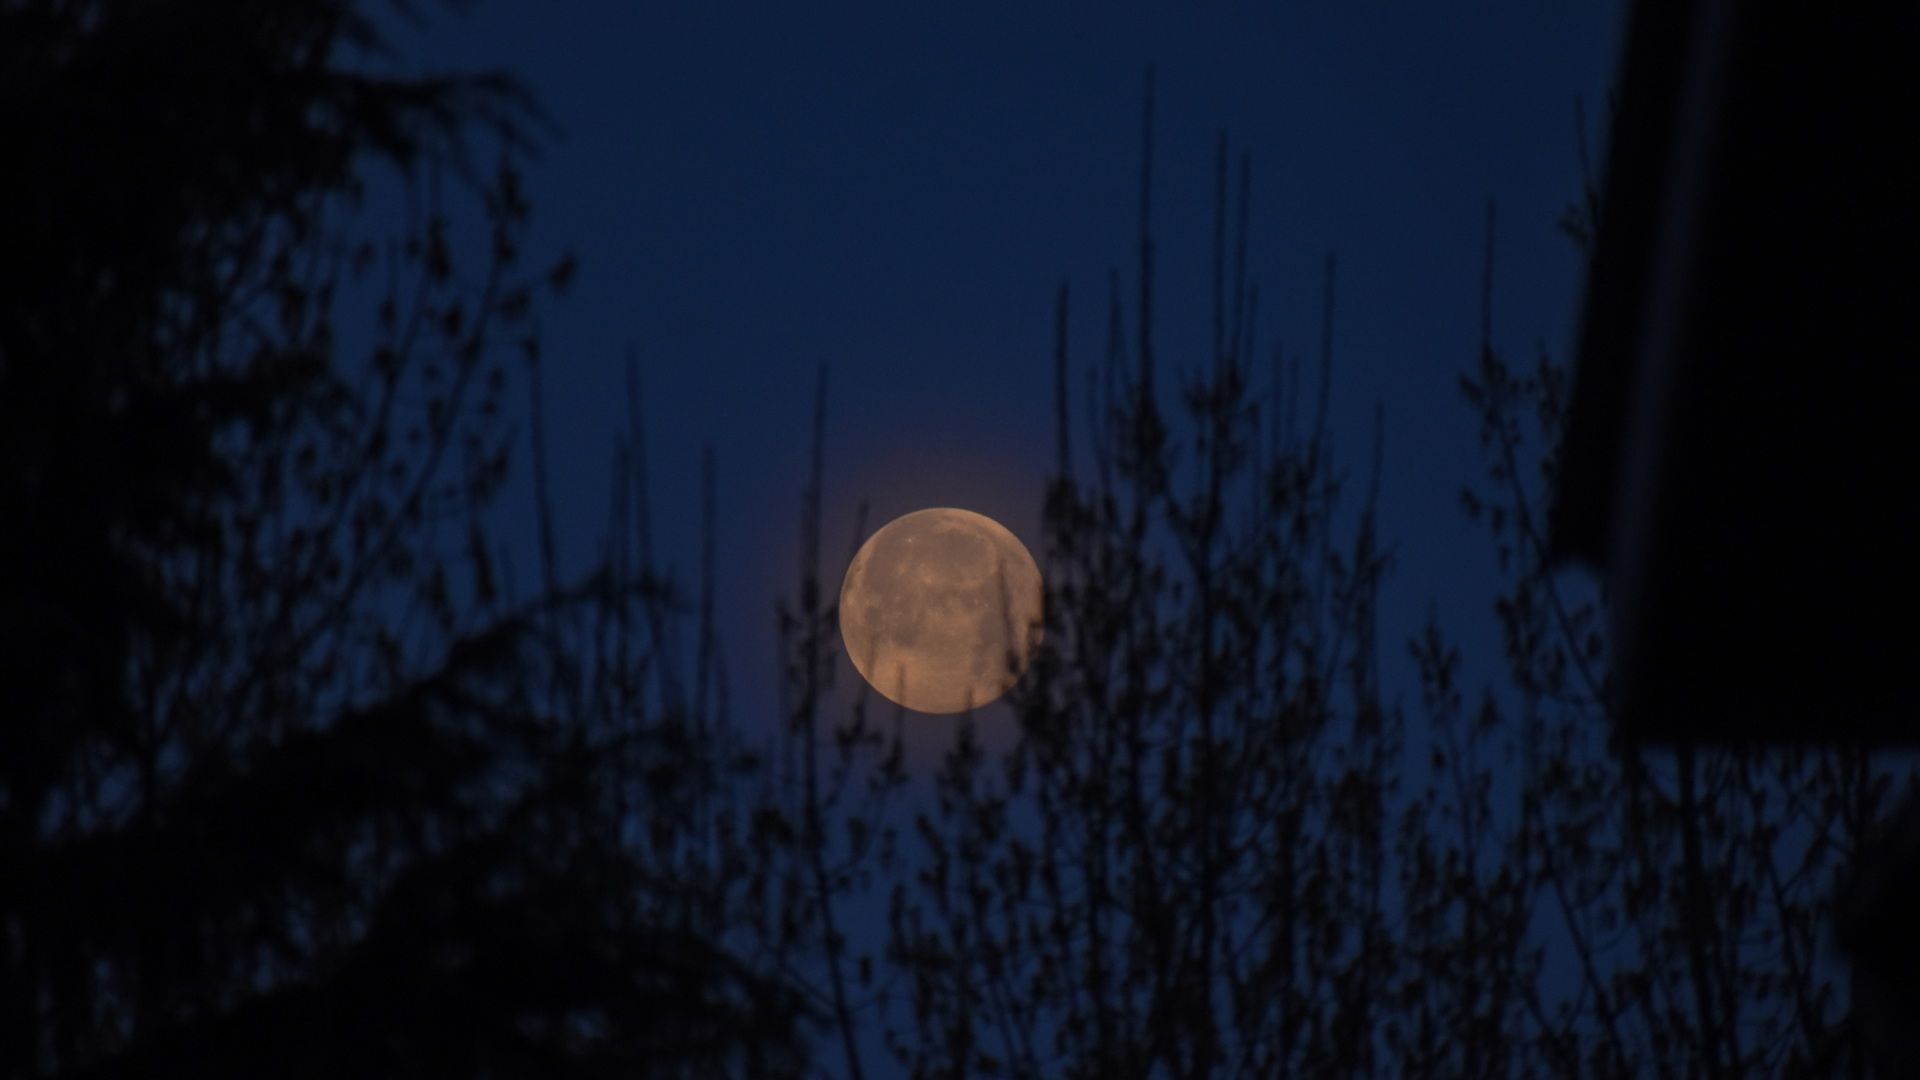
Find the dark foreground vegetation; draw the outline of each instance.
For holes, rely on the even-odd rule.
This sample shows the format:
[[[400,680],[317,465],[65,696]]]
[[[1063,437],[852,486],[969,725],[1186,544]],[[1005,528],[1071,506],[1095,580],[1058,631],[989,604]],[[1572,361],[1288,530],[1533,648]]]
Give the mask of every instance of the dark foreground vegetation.
[[[1549,356],[1518,363],[1487,341],[1460,388],[1481,422],[1487,481],[1462,497],[1498,554],[1505,656],[1496,685],[1472,685],[1443,613],[1416,633],[1376,624],[1377,589],[1393,560],[1370,507],[1381,454],[1342,469],[1327,426],[1335,269],[1328,261],[1323,341],[1306,363],[1260,345],[1245,251],[1249,174],[1220,155],[1211,341],[1168,357],[1153,336],[1152,231],[1143,195],[1136,267],[1106,289],[1111,334],[1091,349],[1057,340],[1058,445],[1045,508],[1046,644],[1012,701],[1020,733],[992,752],[967,726],[933,777],[907,776],[895,713],[870,696],[836,712],[834,593],[819,543],[826,399],[822,378],[800,584],[784,607],[783,717],[729,720],[707,568],[689,590],[653,565],[638,440],[619,453],[603,561],[582,580],[559,580],[544,527],[531,583],[514,581],[485,512],[513,467],[527,466],[545,500],[537,310],[574,272],[521,251],[530,202],[513,167],[545,131],[539,108],[510,78],[380,76],[372,23],[345,1],[98,3],[0,4],[0,134],[12,166],[0,176],[0,881],[0,1075],[921,1075],[1832,1075],[1862,1068],[1828,900],[1900,792],[1901,773],[1863,753],[1610,750],[1601,597],[1576,595],[1545,568],[1540,506],[1564,421],[1565,371]],[[1421,674],[1416,706],[1381,685],[1379,650],[1411,648]],[[1568,213],[1571,240],[1584,244],[1599,207],[1589,194]]]

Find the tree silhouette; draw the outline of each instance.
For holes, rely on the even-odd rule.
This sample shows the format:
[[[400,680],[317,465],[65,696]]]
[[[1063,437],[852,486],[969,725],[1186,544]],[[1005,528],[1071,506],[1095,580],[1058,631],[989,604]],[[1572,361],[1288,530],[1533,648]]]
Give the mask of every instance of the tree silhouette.
[[[1462,392],[1481,421],[1488,483],[1464,494],[1509,575],[1494,604],[1506,645],[1500,682],[1476,689],[1438,614],[1409,643],[1421,680],[1416,718],[1380,686],[1377,592],[1391,559],[1372,518],[1379,431],[1355,507],[1328,421],[1336,274],[1328,258],[1315,377],[1259,341],[1246,257],[1250,171],[1218,151],[1210,341],[1195,361],[1159,353],[1145,169],[1135,296],[1109,279],[1107,342],[1077,395],[1062,287],[1055,364],[1059,448],[1044,507],[1047,638],[1012,700],[1020,732],[997,754],[966,724],[927,791],[911,791],[899,733],[864,694],[829,716],[838,634],[820,560],[826,377],[819,389],[798,594],[781,606],[785,734],[763,759],[731,728],[712,612],[712,461],[701,586],[692,603],[653,564],[636,362],[603,559],[575,582],[559,572],[546,491],[536,307],[568,283],[571,262],[529,267],[520,249],[530,207],[512,163],[537,143],[541,114],[509,78],[384,76],[375,24],[344,0],[95,3],[20,0],[0,7],[0,146],[31,165],[0,176],[0,853],[0,1075],[794,1074],[807,1065],[810,1019],[838,1044],[836,1072],[862,1076],[874,1031],[914,1075],[1830,1075],[1865,1067],[1826,939],[1832,887],[1877,835],[1901,773],[1867,753],[1610,749],[1603,603],[1549,573],[1537,507],[1556,475],[1566,376],[1550,358],[1517,368],[1484,337]],[[486,526],[515,438],[505,397],[524,377],[541,529],[538,584],[523,597]],[[849,903],[883,896],[885,926],[855,926]],[[1565,224],[1583,243],[1600,208],[1590,191]]]
[[[798,1001],[725,950],[703,918],[713,880],[688,874],[675,817],[725,763],[697,738],[701,703],[679,700],[663,627],[679,610],[665,582],[624,559],[631,535],[613,537],[606,566],[575,586],[558,583],[550,556],[532,599],[517,598],[481,514],[507,473],[506,394],[516,359],[539,387],[534,305],[572,276],[571,261],[528,268],[519,250],[529,207],[512,164],[538,134],[540,113],[510,78],[382,76],[375,24],[349,2],[26,3],[0,8],[0,136],[18,167],[0,170],[0,554],[8,568],[0,638],[0,1075],[563,1075],[793,1068]],[[380,198],[405,205],[398,233],[381,234]],[[339,313],[357,303],[373,310],[366,327]]]
[[[1500,827],[1500,866],[1522,884],[1537,924],[1533,948],[1575,975],[1556,986],[1540,978],[1524,988],[1527,1021],[1517,1032],[1523,1067],[1571,1075],[1862,1075],[1868,1062],[1834,948],[1835,895],[1917,778],[1910,760],[1860,747],[1776,746],[1650,748],[1606,745],[1615,723],[1603,631],[1605,594],[1581,596],[1549,563],[1543,507],[1558,473],[1566,416],[1568,373],[1543,350],[1530,366],[1511,365],[1493,346],[1488,330],[1477,369],[1460,380],[1463,394],[1480,419],[1488,483],[1461,496],[1468,512],[1486,523],[1508,580],[1495,604],[1505,640],[1505,687],[1481,707],[1487,732],[1503,732],[1509,770],[1517,770],[1519,804]],[[1586,255],[1602,208],[1591,181],[1561,226]]]
[[[1140,293],[1131,336],[1114,277],[1105,358],[1088,379],[1091,467],[1076,477],[1064,438],[1045,513],[1048,602],[1045,643],[1017,697],[1022,737],[998,767],[964,737],[938,774],[938,808],[917,820],[927,865],[918,886],[894,893],[891,950],[908,975],[911,1022],[895,1041],[915,1075],[990,1072],[1027,1076],[1274,1075],[1385,1068],[1376,1039],[1397,974],[1388,794],[1404,727],[1379,694],[1374,597],[1389,557],[1375,539],[1370,491],[1344,540],[1327,410],[1334,307],[1334,261],[1327,263],[1318,384],[1303,395],[1279,353],[1256,365],[1255,295],[1244,274],[1249,171],[1241,162],[1235,251],[1228,270],[1227,153],[1221,141],[1210,349],[1195,363],[1171,366],[1157,356],[1152,331],[1152,240],[1144,200],[1140,220]],[[1155,384],[1171,383],[1182,411],[1164,416]],[[1062,329],[1055,358],[1063,399],[1070,351]]]
[[[866,888],[855,874],[791,875],[829,963],[822,1006],[838,1015],[849,1072],[857,1068],[856,1024],[883,1025],[891,1052],[912,1075],[1123,1076],[1269,1075],[1688,1076],[1861,1074],[1868,1065],[1831,943],[1834,889],[1882,828],[1905,767],[1855,750],[1611,747],[1604,601],[1550,572],[1539,508],[1556,474],[1567,376],[1549,356],[1518,369],[1492,343],[1493,216],[1489,209],[1483,348],[1460,389],[1481,423],[1488,478],[1461,495],[1466,512],[1486,523],[1505,581],[1491,605],[1505,639],[1498,677],[1477,688],[1438,611],[1408,643],[1420,677],[1417,722],[1379,686],[1375,593],[1391,557],[1375,534],[1371,490],[1344,515],[1326,412],[1332,353],[1334,263],[1328,259],[1318,385],[1300,389],[1297,362],[1276,351],[1262,372],[1244,255],[1249,184],[1244,160],[1232,216],[1224,140],[1217,165],[1211,343],[1196,362],[1166,364],[1153,339],[1153,246],[1143,180],[1137,297],[1130,320],[1113,275],[1105,352],[1080,398],[1088,435],[1076,443],[1063,286],[1056,344],[1058,457],[1044,515],[1048,607],[1045,643],[1017,691],[1018,739],[994,754],[964,725],[899,853],[894,827],[862,819],[856,834],[883,838],[867,864],[818,825],[795,831],[808,858],[875,873],[890,900],[883,972],[865,998],[842,994],[845,963],[867,970],[829,914]],[[872,790],[895,790],[899,759],[861,701],[833,744],[833,791],[868,763]],[[832,608],[803,587],[793,670],[813,673]],[[1600,207],[1590,189],[1562,224],[1583,245]],[[794,729],[803,750],[825,740],[812,705]],[[810,821],[840,804],[807,788],[796,801]]]

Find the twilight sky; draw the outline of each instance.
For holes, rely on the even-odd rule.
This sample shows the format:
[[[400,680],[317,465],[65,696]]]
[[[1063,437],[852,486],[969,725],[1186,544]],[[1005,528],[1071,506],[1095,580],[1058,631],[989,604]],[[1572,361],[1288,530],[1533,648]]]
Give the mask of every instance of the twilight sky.
[[[814,368],[830,362],[826,553],[832,589],[851,549],[855,501],[870,499],[874,526],[921,506],[958,505],[994,515],[1037,551],[1041,480],[1051,460],[1051,302],[1060,279],[1072,285],[1073,364],[1081,371],[1100,357],[1109,266],[1133,287],[1142,71],[1156,67],[1156,347],[1163,363],[1194,362],[1207,350],[1214,143],[1220,130],[1254,161],[1249,272],[1260,288],[1260,347],[1312,355],[1318,336],[1321,268],[1329,251],[1339,258],[1332,408],[1342,461],[1364,464],[1376,400],[1387,410],[1382,532],[1399,550],[1379,623],[1388,683],[1415,704],[1403,647],[1433,602],[1470,647],[1494,648],[1491,550],[1458,509],[1457,489],[1479,475],[1475,425],[1454,386],[1475,358],[1485,205],[1499,201],[1495,342],[1528,357],[1540,343],[1564,357],[1575,327],[1580,267],[1554,223],[1581,182],[1574,104],[1583,99],[1598,134],[1624,10],[1618,1],[1449,5],[1311,2],[1116,4],[1082,2],[794,4],[681,3],[544,5],[487,0],[464,18],[436,14],[425,31],[396,34],[400,56],[423,68],[507,68],[538,93],[562,131],[528,170],[536,256],[571,248],[581,259],[575,291],[544,311],[551,462],[564,572],[584,571],[605,527],[610,450],[623,419],[622,353],[631,344],[643,363],[657,546],[687,575],[696,568],[699,455],[711,445],[719,473],[719,603],[737,718],[772,705],[774,596],[792,594]],[[510,500],[522,583],[534,565],[523,452]]]

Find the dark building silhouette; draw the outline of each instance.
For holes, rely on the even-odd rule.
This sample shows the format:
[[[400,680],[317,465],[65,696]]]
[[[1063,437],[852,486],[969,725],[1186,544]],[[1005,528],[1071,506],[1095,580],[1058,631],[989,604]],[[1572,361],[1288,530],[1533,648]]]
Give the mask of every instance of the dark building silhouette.
[[[1915,357],[1915,23],[1920,11],[1910,4],[1818,7],[1769,3],[1638,3],[1632,15],[1606,174],[1553,533],[1557,554],[1599,566],[1612,586],[1619,736],[1634,742],[1916,741],[1920,736],[1911,702],[1917,592],[1905,572],[1915,546],[1913,361]]]
[[[1555,555],[1598,566],[1613,593],[1616,737],[1628,743],[1915,745],[1920,739],[1915,703],[1915,506],[1916,212],[1916,5],[1810,5],[1658,0],[1634,5],[1622,71],[1553,526]],[[1920,1075],[1920,1049],[1910,1023],[1920,1012],[1910,973],[1920,968],[1920,802],[1909,800],[1838,896],[1839,932],[1854,961],[1854,1012],[1886,1075]]]

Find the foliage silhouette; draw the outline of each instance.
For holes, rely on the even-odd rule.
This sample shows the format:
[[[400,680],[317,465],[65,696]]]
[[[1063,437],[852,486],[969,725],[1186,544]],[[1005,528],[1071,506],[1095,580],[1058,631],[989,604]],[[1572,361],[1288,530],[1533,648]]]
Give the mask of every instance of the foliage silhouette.
[[[662,629],[679,611],[667,584],[626,557],[636,539],[622,527],[602,568],[574,587],[559,584],[550,556],[533,599],[516,598],[482,516],[509,467],[505,396],[516,357],[537,393],[540,358],[533,308],[572,277],[571,260],[530,268],[519,251],[529,209],[512,162],[536,143],[542,118],[530,98],[506,76],[383,76],[375,21],[342,0],[102,4],[28,0],[0,7],[0,137],[21,167],[0,171],[0,551],[9,572],[0,634],[0,1075],[606,1075],[616,1072],[785,1072],[796,1067],[798,1000],[728,952],[704,920],[711,880],[688,872],[677,817],[723,760],[699,740],[702,703],[680,703]],[[381,198],[405,205],[400,232],[378,234]],[[365,329],[339,312],[362,302],[374,312]]]
[[[966,725],[927,790],[909,785],[899,726],[866,694],[829,716],[837,640],[831,590],[822,587],[823,371],[797,595],[780,605],[784,730],[763,758],[731,727],[712,615],[712,467],[696,614],[653,564],[636,363],[604,558],[582,581],[563,583],[544,512],[538,589],[521,599],[483,516],[507,474],[511,368],[526,376],[536,492],[546,502],[536,305],[571,277],[570,262],[529,269],[519,250],[529,207],[511,163],[537,143],[541,115],[510,79],[381,77],[374,24],[343,1],[86,4],[40,1],[0,6],[0,140],[32,169],[0,170],[0,565],[11,566],[0,616],[0,1075],[796,1074],[809,1064],[808,1022],[824,1021],[837,1073],[864,1076],[875,1033],[914,1075],[1825,1075],[1862,1069],[1857,1033],[1823,942],[1832,884],[1876,833],[1899,773],[1867,754],[1609,750],[1602,608],[1547,572],[1535,506],[1554,474],[1566,379],[1550,358],[1518,370],[1485,340],[1462,392],[1481,420],[1489,482],[1464,495],[1510,575],[1496,603],[1506,650],[1502,684],[1475,692],[1438,615],[1409,643],[1421,677],[1417,721],[1379,685],[1377,591],[1391,561],[1372,518],[1381,447],[1356,510],[1328,428],[1335,267],[1329,258],[1315,385],[1277,349],[1263,371],[1245,252],[1251,183],[1243,160],[1232,215],[1224,139],[1217,164],[1211,343],[1194,364],[1156,354],[1147,108],[1136,299],[1109,280],[1109,337],[1074,413],[1063,286],[1056,351],[1058,457],[1044,512],[1048,634],[1013,702],[1019,737],[1000,754]],[[399,236],[365,236],[378,169],[406,207]],[[371,307],[366,355],[348,355],[339,310]],[[1566,224],[1582,243],[1599,209],[1590,191]],[[858,926],[849,905],[878,894],[886,925]]]
[[[810,561],[789,627],[793,730],[805,780],[789,788],[790,895],[807,898],[789,940],[825,954],[816,1000],[836,1016],[847,1073],[859,1069],[861,1025],[880,1027],[898,1064],[915,1076],[1630,1075],[1860,1075],[1869,1067],[1831,941],[1834,890],[1878,832],[1911,766],[1856,750],[1692,748],[1670,756],[1611,746],[1603,603],[1550,572],[1538,506],[1556,475],[1567,375],[1548,355],[1519,369],[1492,346],[1493,214],[1489,208],[1482,350],[1460,390],[1481,424],[1487,481],[1461,493],[1464,510],[1485,523],[1505,581],[1492,605],[1505,642],[1498,678],[1476,690],[1438,612],[1407,642],[1420,677],[1417,721],[1379,686],[1376,594],[1392,557],[1375,534],[1371,491],[1344,515],[1325,408],[1332,367],[1333,263],[1329,258],[1317,387],[1301,392],[1296,359],[1256,365],[1255,290],[1244,277],[1249,168],[1242,160],[1233,219],[1224,139],[1217,164],[1211,347],[1193,364],[1169,367],[1155,353],[1148,173],[1143,173],[1138,301],[1129,321],[1113,274],[1105,358],[1087,374],[1084,439],[1072,440],[1065,286],[1059,300],[1055,382],[1059,450],[1044,515],[1048,609],[1045,643],[1013,699],[1020,732],[1005,752],[990,752],[965,724],[907,829],[845,794],[901,790],[898,742],[861,697],[829,741],[819,712],[830,667],[817,654],[834,621]],[[885,941],[853,944],[832,914],[880,889],[890,900]],[[1561,224],[1583,251],[1601,207],[1590,188]],[[817,471],[807,529],[817,562]],[[844,842],[820,822],[854,825]]]

